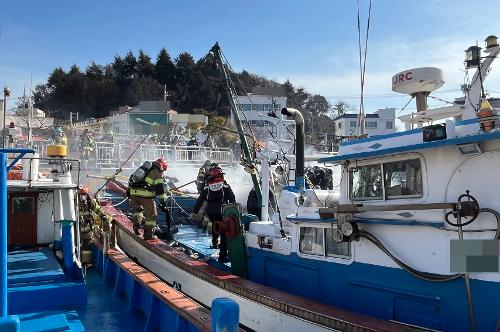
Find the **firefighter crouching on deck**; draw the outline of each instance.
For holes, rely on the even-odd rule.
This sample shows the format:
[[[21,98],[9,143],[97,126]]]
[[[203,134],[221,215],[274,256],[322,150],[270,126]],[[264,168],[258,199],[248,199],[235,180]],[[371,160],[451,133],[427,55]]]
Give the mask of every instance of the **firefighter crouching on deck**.
[[[91,241],[93,234],[92,228],[93,224],[92,214],[91,216],[92,204],[91,199],[89,195],[89,188],[84,186],[80,186],[78,191],[79,203],[79,218],[81,242],[81,262],[85,264],[90,264],[92,260]]]
[[[153,162],[147,161],[132,174],[129,180],[129,189],[128,193],[130,200],[130,205],[134,211],[133,218],[135,235],[140,235],[139,230],[144,220],[144,239],[147,240],[155,238],[154,233],[157,216],[155,197],[159,197],[160,203],[159,208],[164,211],[166,210],[166,196],[164,184],[163,172],[167,170],[167,163],[161,158]]]
[[[208,184],[198,198],[193,210],[193,214],[197,214],[205,201],[207,202],[205,211],[212,224],[217,221],[223,221],[222,212],[222,205],[230,203],[235,203],[235,196],[230,186],[225,182],[223,173],[221,167],[214,167],[212,170],[207,180]],[[220,243],[219,262],[223,262],[226,261],[227,255],[227,248],[225,234],[220,234]],[[219,234],[214,232],[214,227],[212,227],[212,248],[218,248],[218,240]]]

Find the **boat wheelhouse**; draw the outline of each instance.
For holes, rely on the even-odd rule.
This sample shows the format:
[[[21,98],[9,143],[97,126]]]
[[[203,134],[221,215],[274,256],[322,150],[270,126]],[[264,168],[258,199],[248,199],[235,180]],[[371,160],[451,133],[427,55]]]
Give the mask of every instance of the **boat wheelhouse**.
[[[450,331],[493,330],[499,321],[498,306],[493,304],[500,294],[500,278],[496,256],[484,254],[477,265],[472,264],[474,253],[459,252],[452,248],[498,244],[500,230],[500,206],[496,190],[500,185],[500,178],[496,171],[500,162],[500,133],[498,117],[482,93],[482,85],[500,49],[496,43],[485,50],[487,54],[469,85],[464,88],[466,103],[428,111],[426,97],[444,83],[441,71],[435,68],[417,68],[397,74],[393,80],[395,91],[408,93],[417,99],[417,113],[404,117],[408,130],[392,134],[357,139],[342,143],[337,156],[322,158],[318,162],[340,167],[341,176],[338,197],[331,191],[305,189],[301,179],[283,191],[279,200],[281,216],[275,212],[271,221],[252,222],[245,236],[248,249],[248,268],[250,280],[325,303],[372,316],[428,329]]]

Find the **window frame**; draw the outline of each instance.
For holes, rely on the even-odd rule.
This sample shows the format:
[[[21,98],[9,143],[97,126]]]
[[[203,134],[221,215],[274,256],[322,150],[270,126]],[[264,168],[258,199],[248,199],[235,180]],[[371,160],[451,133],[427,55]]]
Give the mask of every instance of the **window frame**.
[[[298,226],[298,232],[297,251],[298,255],[305,258],[321,260],[341,262],[344,263],[350,263],[354,260],[353,246],[351,242],[349,242],[348,247],[348,255],[327,255],[326,246],[327,241],[326,234],[327,230],[332,228],[332,224],[326,224],[306,224]],[[323,255],[319,255],[307,253],[301,251],[301,230],[304,228],[312,228],[321,229],[322,231],[323,246],[322,247]]]
[[[394,129],[394,124],[392,120],[390,121],[386,121],[386,130],[390,130]],[[390,127],[388,126],[390,123]]]
[[[390,161],[386,161],[385,163],[389,163],[402,162],[414,160],[419,160],[420,164],[420,171],[422,179],[421,178],[422,186],[422,193],[420,194],[404,195],[394,195],[388,196],[385,192],[385,173],[383,173],[384,196],[386,200],[407,199],[415,198],[419,198],[423,197],[424,188],[423,181],[423,173],[422,168],[423,168],[421,159],[419,158],[409,158],[411,159],[400,160]],[[383,167],[384,163],[382,163],[382,167]]]
[[[350,120],[349,123],[349,127],[352,128],[357,128],[357,121],[355,120]],[[354,127],[353,125],[354,123]]]
[[[15,214],[35,214],[38,207],[37,206],[37,201],[35,200],[35,196],[29,195],[25,195],[27,196],[16,196],[12,197],[12,200],[11,209],[10,213]],[[28,211],[27,211],[25,203],[22,204],[22,205],[15,203],[20,200],[25,200],[29,201],[29,207],[32,208]]]
[[[365,120],[365,128],[368,129],[378,129],[378,121],[369,120]],[[374,126],[369,126],[368,123],[374,124]]]
[[[373,201],[380,202],[399,200],[424,199],[427,195],[427,179],[425,158],[420,153],[410,153],[410,154],[388,157],[382,159],[358,161],[351,161],[347,169],[349,177],[346,182],[347,195],[345,195],[350,202],[358,202],[362,201],[369,202]],[[410,160],[413,160],[417,158],[420,162],[422,182],[422,194],[418,195],[392,196],[389,199],[386,194],[384,163],[399,162]],[[383,198],[353,199],[351,193],[351,189],[350,170],[358,167],[375,165],[377,164],[381,165],[382,177],[382,184]]]
[[[349,191],[348,192],[349,199],[352,201],[379,201],[384,200],[385,196],[386,198],[384,179],[384,172],[383,163],[370,163],[368,164],[362,165],[358,165],[354,167],[353,167],[349,169],[354,169],[358,167],[363,167],[367,166],[380,165],[381,174],[382,180],[382,196],[380,197],[354,198],[352,197],[351,186],[351,172],[348,172],[349,177],[348,182]]]

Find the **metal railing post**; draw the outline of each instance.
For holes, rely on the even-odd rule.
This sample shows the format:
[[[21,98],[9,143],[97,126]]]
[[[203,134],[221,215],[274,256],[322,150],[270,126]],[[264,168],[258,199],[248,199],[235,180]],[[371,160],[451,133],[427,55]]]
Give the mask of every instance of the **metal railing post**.
[[[97,142],[94,143],[95,159],[96,167],[98,167],[97,161],[98,159],[98,151]]]
[[[6,318],[8,313],[7,308],[7,173],[6,169],[7,165],[6,153],[0,153],[0,224],[0,275],[0,313],[2,318]]]
[[[120,167],[121,163],[122,165],[122,160],[121,156],[122,152],[122,144],[118,143],[118,166],[116,167]]]
[[[7,156],[5,152],[0,152],[0,331],[11,331],[16,332],[20,331],[20,320],[16,315],[8,316],[8,307],[7,294],[8,290],[7,285],[8,280],[7,277],[7,268],[8,264],[7,257],[7,207],[8,203],[7,198]]]

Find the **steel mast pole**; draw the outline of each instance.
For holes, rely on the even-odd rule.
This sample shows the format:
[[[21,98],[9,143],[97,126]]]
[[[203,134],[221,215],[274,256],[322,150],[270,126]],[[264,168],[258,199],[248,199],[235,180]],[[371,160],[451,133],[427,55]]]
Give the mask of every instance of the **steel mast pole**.
[[[0,294],[0,316],[3,318],[7,317],[8,312],[7,309],[7,179],[6,172],[7,164],[6,154],[0,151]]]
[[[5,148],[6,146],[5,142],[6,138],[6,129],[5,131],[6,126],[6,122],[7,102],[7,97],[11,96],[10,95],[10,90],[6,87],[4,87],[3,92],[4,97],[3,100],[3,121],[2,126],[3,124],[2,133],[2,148]]]
[[[251,155],[246,136],[245,136],[239,115],[233,97],[230,87],[230,78],[226,68],[222,60],[222,56],[220,47],[218,43],[213,46],[212,51],[215,56],[218,65],[224,77],[226,85],[226,91],[227,95],[235,121],[241,144],[246,159],[253,162],[253,158]],[[260,206],[262,202],[262,194],[261,189],[257,175],[255,173],[251,175],[258,202]]]

